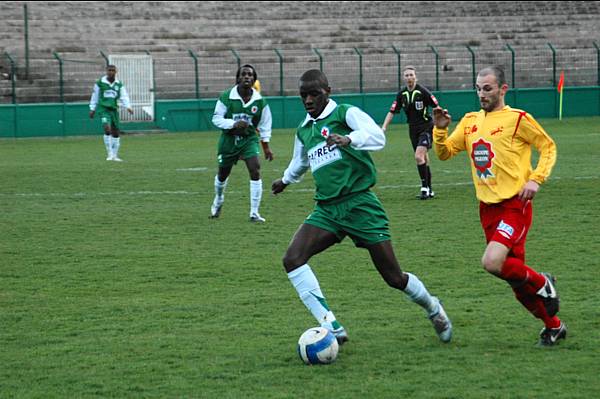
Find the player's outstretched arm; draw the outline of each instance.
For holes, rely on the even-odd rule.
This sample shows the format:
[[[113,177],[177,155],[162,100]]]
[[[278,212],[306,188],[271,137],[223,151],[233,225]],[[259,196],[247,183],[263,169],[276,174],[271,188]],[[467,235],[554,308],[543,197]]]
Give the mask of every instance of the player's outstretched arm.
[[[465,119],[464,118],[459,122],[450,136],[448,136],[448,127],[451,121],[451,117],[449,114],[447,109],[443,109],[440,107],[433,108],[433,120],[435,126],[433,130],[433,147],[436,154],[440,160],[448,160],[461,151],[466,150],[464,136],[464,130],[462,124]]]

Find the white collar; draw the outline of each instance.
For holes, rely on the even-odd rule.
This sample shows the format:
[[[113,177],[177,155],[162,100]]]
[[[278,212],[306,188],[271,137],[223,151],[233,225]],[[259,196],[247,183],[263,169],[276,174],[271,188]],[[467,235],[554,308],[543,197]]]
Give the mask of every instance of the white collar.
[[[111,86],[117,83],[121,83],[120,82],[115,76],[115,79],[113,83],[112,83],[107,79],[107,75],[106,75],[102,77],[101,81],[104,83],[111,85]]]
[[[252,95],[248,103],[244,103],[244,102],[237,89],[237,85],[232,88],[230,92],[229,99],[234,100],[241,100],[244,106],[250,104],[255,101],[262,99],[262,97],[259,92],[252,88]]]
[[[305,119],[301,126],[303,127],[310,121],[314,121],[328,117],[335,109],[337,107],[337,103],[333,100],[329,99],[328,103],[322,112],[317,118],[313,118],[308,114],[307,114]]]

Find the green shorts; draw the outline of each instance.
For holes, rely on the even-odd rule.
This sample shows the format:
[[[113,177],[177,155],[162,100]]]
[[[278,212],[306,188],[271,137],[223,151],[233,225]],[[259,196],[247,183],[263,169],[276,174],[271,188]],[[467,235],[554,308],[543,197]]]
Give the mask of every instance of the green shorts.
[[[373,244],[391,239],[389,228],[389,221],[381,203],[375,194],[369,190],[351,195],[347,199],[333,203],[317,202],[314,210],[306,219],[304,223],[310,224],[333,233],[337,236],[340,242],[347,235],[351,238],[357,247]]]
[[[98,107],[97,114],[101,121],[102,125],[110,125],[110,126],[120,130],[120,126],[119,113],[117,109],[114,109],[102,107]]]
[[[258,137],[256,135],[248,136],[236,136],[228,134],[222,134],[219,140],[218,149],[218,154],[217,158],[219,167],[229,167],[236,164],[239,159],[248,159],[259,155]]]

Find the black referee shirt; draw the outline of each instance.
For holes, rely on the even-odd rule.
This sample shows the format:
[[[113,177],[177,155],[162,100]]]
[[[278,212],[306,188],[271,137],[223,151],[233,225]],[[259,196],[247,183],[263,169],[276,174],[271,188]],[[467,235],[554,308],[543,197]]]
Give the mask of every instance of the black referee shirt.
[[[438,106],[438,102],[434,95],[429,90],[417,83],[413,91],[409,91],[407,87],[403,87],[401,91],[397,95],[396,99],[390,108],[390,112],[397,113],[403,108],[405,111],[407,118],[407,123],[411,126],[421,125],[430,123],[432,121],[432,117],[428,112],[428,107],[434,107]]]

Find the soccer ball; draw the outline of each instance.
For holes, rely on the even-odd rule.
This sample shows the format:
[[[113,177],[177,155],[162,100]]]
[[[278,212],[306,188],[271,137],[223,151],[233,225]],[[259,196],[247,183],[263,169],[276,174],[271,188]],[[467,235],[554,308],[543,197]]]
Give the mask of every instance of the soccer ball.
[[[305,364],[309,365],[324,364],[328,364],[333,362],[336,360],[339,348],[338,342],[331,331],[322,327],[315,327],[307,330],[300,336],[297,347],[298,354]]]

